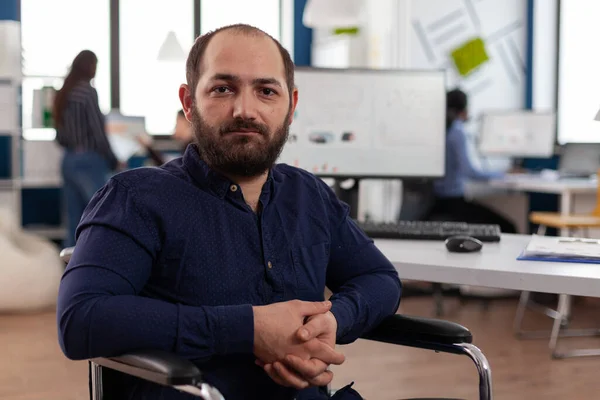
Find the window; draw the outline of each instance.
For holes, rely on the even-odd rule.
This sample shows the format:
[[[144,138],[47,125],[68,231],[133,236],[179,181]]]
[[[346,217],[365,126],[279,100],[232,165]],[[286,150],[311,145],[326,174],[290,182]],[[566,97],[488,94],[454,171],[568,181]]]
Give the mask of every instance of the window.
[[[144,116],[146,120],[146,129],[149,134],[171,134],[175,124],[177,111],[181,108],[178,92],[179,86],[185,82],[185,61],[194,39],[193,14],[193,0],[178,0],[149,5],[147,0],[120,0],[120,108],[123,115]]]
[[[260,6],[257,1],[241,0],[202,0],[201,5],[201,26],[202,34],[220,27],[237,23],[244,23],[252,25],[264,31],[272,36],[277,40],[281,40],[280,7],[280,0],[260,0]]]
[[[597,20],[600,10],[600,2],[592,2],[585,0],[568,0],[560,2],[560,19],[559,32],[560,36],[558,85],[559,89],[557,106],[558,138],[559,143],[577,142],[584,143],[600,142],[600,122],[593,120],[600,107],[600,53],[596,50],[598,37],[600,37],[600,25]]]
[[[34,90],[47,86],[52,86],[58,89],[62,86],[62,80],[68,72],[71,62],[81,50],[88,49],[94,52],[99,58],[96,77],[92,83],[98,91],[100,106],[104,113],[110,111],[110,45],[109,0],[83,1],[79,0],[21,0],[21,19],[23,58],[23,129],[32,127],[32,115],[34,96]]]

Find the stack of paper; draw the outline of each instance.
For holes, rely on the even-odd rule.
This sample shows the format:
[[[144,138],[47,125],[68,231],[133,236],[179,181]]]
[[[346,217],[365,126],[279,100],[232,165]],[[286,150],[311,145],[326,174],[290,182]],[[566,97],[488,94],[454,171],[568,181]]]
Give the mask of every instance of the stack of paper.
[[[595,239],[576,238],[564,237],[553,237],[533,235],[531,240],[518,259],[523,260],[549,261],[562,262],[577,262],[600,263],[600,241]]]

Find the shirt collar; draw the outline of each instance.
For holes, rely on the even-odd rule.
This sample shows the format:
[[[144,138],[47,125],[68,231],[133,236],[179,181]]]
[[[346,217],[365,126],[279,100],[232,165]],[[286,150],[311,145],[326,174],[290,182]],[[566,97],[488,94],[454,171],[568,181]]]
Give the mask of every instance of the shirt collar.
[[[451,126],[452,129],[456,129],[461,130],[464,128],[464,121],[458,118],[454,120]]]
[[[199,185],[209,189],[220,198],[224,198],[227,193],[232,190],[232,187],[237,185],[226,177],[209,167],[207,163],[200,157],[196,143],[192,143],[186,147],[183,157],[183,164],[186,169],[194,181]],[[267,180],[263,186],[260,199],[265,207],[268,202],[274,185],[273,173],[273,169],[269,169]]]

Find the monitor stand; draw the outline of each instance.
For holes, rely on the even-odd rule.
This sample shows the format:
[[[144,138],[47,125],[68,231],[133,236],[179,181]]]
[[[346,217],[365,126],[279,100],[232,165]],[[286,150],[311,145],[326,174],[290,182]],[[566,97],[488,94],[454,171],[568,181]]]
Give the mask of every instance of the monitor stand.
[[[360,179],[352,178],[354,182],[351,187],[347,188],[343,188],[340,184],[348,179],[335,179],[334,188],[335,193],[339,200],[349,205],[350,209],[350,217],[356,220],[358,219],[359,197],[359,193]]]
[[[525,167],[525,159],[523,158],[513,158],[512,161],[512,168],[515,169],[519,170],[520,169],[524,169]]]

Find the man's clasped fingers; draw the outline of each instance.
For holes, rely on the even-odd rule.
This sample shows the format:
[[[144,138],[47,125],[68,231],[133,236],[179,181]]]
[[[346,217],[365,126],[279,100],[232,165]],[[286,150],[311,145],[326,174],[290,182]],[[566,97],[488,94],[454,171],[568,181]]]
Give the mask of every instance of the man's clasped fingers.
[[[270,377],[277,383],[283,386],[294,387],[298,389],[302,389],[311,386],[324,386],[329,384],[333,378],[333,373],[327,369],[332,364],[339,365],[343,363],[345,359],[344,355],[336,351],[323,342],[317,339],[313,339],[303,345],[306,352],[312,356],[307,359],[291,354],[286,355],[283,360],[279,360],[272,363],[266,364],[257,360],[257,365],[261,366]]]
[[[318,360],[304,360],[293,356],[288,360],[287,356],[285,363],[277,361],[271,364],[267,364],[263,366],[266,373],[277,383],[282,386],[293,387],[297,389],[303,389],[312,386],[326,386],[333,380],[333,373],[327,370],[327,365]]]

